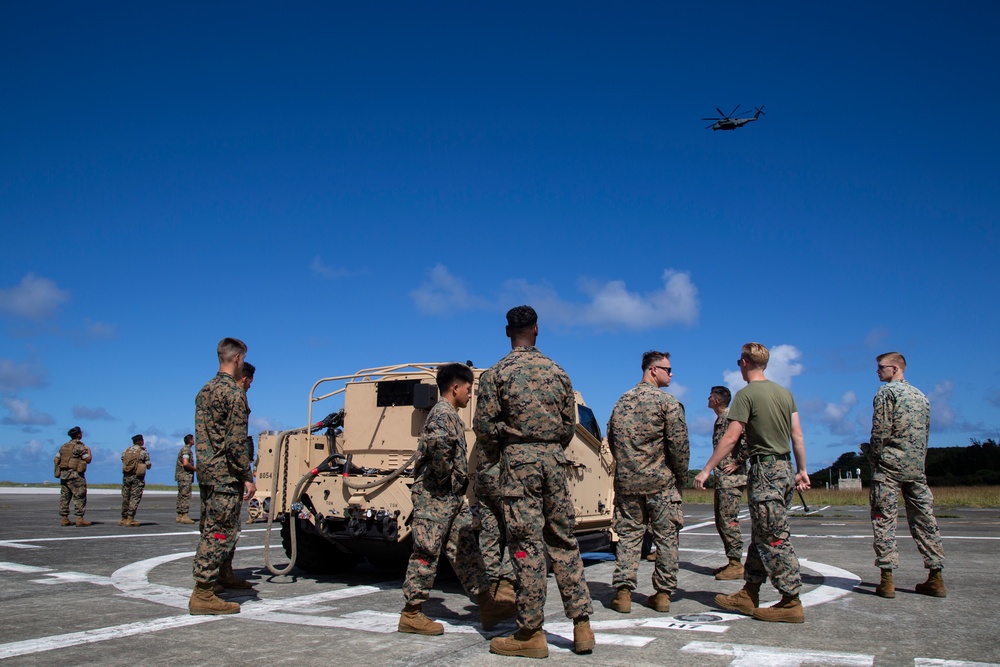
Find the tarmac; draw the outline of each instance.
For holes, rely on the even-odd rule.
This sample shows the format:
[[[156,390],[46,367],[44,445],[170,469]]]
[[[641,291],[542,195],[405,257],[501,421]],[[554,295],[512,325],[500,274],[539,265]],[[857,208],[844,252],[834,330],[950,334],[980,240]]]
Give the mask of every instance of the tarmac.
[[[488,639],[515,631],[512,620],[486,633],[478,623],[477,611],[452,575],[441,575],[424,612],[446,625],[445,635],[431,638],[395,632],[402,604],[401,574],[363,564],[336,576],[315,576],[297,569],[287,576],[273,576],[264,566],[265,523],[244,524],[235,563],[237,573],[254,581],[256,591],[222,594],[242,604],[241,614],[220,617],[188,615],[192,557],[198,542],[197,526],[175,524],[174,492],[146,492],[136,517],[141,527],[119,528],[120,500],[116,491],[90,491],[86,516],[94,525],[84,528],[59,526],[57,489],[0,488],[0,660],[5,665],[328,665],[459,665],[483,666],[529,664],[529,660],[489,654]],[[1000,508],[937,510],[946,553],[947,598],[930,598],[913,592],[926,574],[912,539],[901,534],[896,599],[877,598],[878,570],[874,567],[867,507],[792,508],[793,544],[802,564],[806,623],[799,625],[765,623],[716,608],[714,594],[736,592],[743,582],[714,580],[712,570],[726,563],[708,505],[685,504],[685,528],[681,536],[679,587],[666,614],[645,607],[654,563],[642,560],[631,614],[611,611],[613,558],[609,553],[586,554],[586,576],[594,601],[595,650],[587,656],[572,653],[572,623],[564,617],[555,581],[550,575],[545,627],[552,665],[797,667],[809,665],[948,666],[1000,665],[1000,597],[994,589],[1000,541]],[[276,523],[269,556],[278,570],[287,564]],[[767,583],[762,589],[762,606],[780,597]],[[742,521],[745,541],[749,536],[749,521]]]

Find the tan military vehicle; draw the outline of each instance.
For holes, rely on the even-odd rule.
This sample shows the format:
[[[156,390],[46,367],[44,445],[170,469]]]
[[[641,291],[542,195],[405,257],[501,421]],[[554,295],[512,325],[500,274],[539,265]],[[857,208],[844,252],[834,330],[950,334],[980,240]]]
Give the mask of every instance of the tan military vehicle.
[[[429,409],[439,400],[435,379],[438,363],[416,363],[366,369],[351,375],[323,378],[314,384],[309,396],[308,428],[259,434],[256,496],[268,513],[268,546],[274,520],[280,521],[283,548],[292,561],[280,572],[267,561],[272,573],[286,574],[293,565],[317,574],[339,572],[365,558],[379,566],[403,565],[411,550],[410,528],[412,520],[411,490],[418,440]],[[609,544],[613,503],[613,461],[596,419],[577,392],[578,420],[575,436],[566,451],[570,484],[576,512],[577,536],[584,551]],[[461,411],[470,453],[470,471],[474,471],[478,454],[471,426],[482,369],[472,369],[476,380],[470,405]],[[477,507],[470,483],[470,506]],[[312,421],[320,414],[329,414],[324,420]]]

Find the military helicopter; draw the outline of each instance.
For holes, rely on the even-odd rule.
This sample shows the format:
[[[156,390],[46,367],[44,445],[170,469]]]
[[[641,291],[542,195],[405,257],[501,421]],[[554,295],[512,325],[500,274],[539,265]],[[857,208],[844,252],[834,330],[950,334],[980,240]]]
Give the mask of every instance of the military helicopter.
[[[738,104],[730,114],[725,114],[717,107],[716,109],[720,116],[716,118],[704,118],[701,120],[710,120],[715,122],[707,126],[706,129],[710,128],[714,131],[723,130],[734,130],[750,122],[758,120],[759,116],[763,115],[763,104],[760,108],[755,107],[756,111],[755,115],[751,117],[739,118],[734,117],[740,105]]]

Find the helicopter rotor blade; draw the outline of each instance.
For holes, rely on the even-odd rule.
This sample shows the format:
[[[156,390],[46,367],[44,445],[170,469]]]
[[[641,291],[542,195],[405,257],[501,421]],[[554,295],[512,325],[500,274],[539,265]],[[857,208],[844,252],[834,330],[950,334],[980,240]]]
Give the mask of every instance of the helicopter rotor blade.
[[[713,123],[706,126],[705,125],[705,129],[713,128],[715,125],[715,123]]]
[[[720,108],[716,107],[717,112],[718,112],[720,117],[724,118],[727,117],[726,115]]]
[[[756,111],[762,115],[766,115],[763,111],[764,105],[759,106],[761,107],[755,107]]]
[[[738,110],[740,106],[739,103],[727,117],[731,118],[732,117],[735,115],[737,110]]]
[[[705,117],[707,118],[702,118],[702,120],[707,120],[716,121],[723,120],[723,118],[713,118]]]

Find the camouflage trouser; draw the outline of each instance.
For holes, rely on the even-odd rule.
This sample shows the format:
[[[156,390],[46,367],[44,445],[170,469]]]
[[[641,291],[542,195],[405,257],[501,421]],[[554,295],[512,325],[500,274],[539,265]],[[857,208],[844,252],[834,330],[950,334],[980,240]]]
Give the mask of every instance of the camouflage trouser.
[[[944,554],[939,531],[933,511],[933,496],[923,475],[919,479],[910,481],[897,481],[881,475],[873,475],[870,493],[870,506],[874,537],[875,565],[882,569],[894,569],[898,567],[898,553],[896,535],[899,494],[903,496],[909,530],[928,569],[943,569]]]
[[[122,507],[121,512],[122,518],[134,517],[142,497],[143,491],[145,484],[144,479],[132,474],[123,475],[122,492]]]
[[[239,533],[239,525],[244,487],[241,483],[231,485],[211,486],[200,485],[203,512],[201,536],[194,560],[193,571],[194,578],[197,583],[208,583],[218,576],[220,564],[231,558]]]
[[[751,541],[745,565],[745,580],[749,583],[764,583],[769,575],[773,586],[783,595],[794,596],[802,589],[799,563],[790,540],[790,532],[787,517],[787,507],[792,503],[794,492],[794,478],[791,461],[779,461],[753,463],[748,476],[748,496],[751,525]]]
[[[549,557],[567,618],[593,614],[593,609],[577,541],[574,535],[575,511],[569,492],[566,471],[567,464],[561,445],[554,443],[539,444],[509,444],[504,451],[501,477],[504,509],[509,541],[514,557],[514,567],[520,586],[517,595],[517,622],[521,629],[539,629],[543,626],[547,586],[546,553]]]
[[[496,582],[502,579],[513,582],[515,578],[513,566],[509,557],[509,550],[505,553],[501,553],[501,524],[497,517],[502,517],[502,506],[499,498],[478,494],[480,523],[479,545],[488,578],[491,582]]]
[[[73,500],[75,512],[78,517],[83,517],[85,512],[87,493],[87,486],[85,478],[73,470],[66,479],[61,479],[61,486],[59,514],[64,517],[68,517],[70,512],[69,504]]]
[[[724,545],[726,556],[731,559],[741,560],[743,546],[741,530],[738,518],[741,500],[745,487],[741,486],[734,487],[715,487],[714,492],[714,513],[716,529]]]
[[[178,492],[176,504],[176,511],[177,515],[185,515],[189,513],[190,504],[192,493],[192,488],[193,476],[189,477],[183,478],[177,481],[178,487]]]
[[[412,527],[413,550],[409,560],[403,590],[404,599],[407,604],[419,604],[427,600],[436,575],[439,557],[443,550],[464,588],[471,597],[488,588],[489,584],[472,525],[472,518],[465,496],[434,497],[424,493],[414,493],[413,497],[414,505],[414,519]]]
[[[677,588],[678,558],[678,534],[683,525],[682,502],[669,500],[667,491],[654,494],[632,495],[615,494],[613,527],[619,538],[612,584],[615,589],[625,587],[634,591],[637,586],[637,571],[643,539],[648,524],[656,549],[656,559],[652,580],[654,589],[658,592],[672,593]]]

